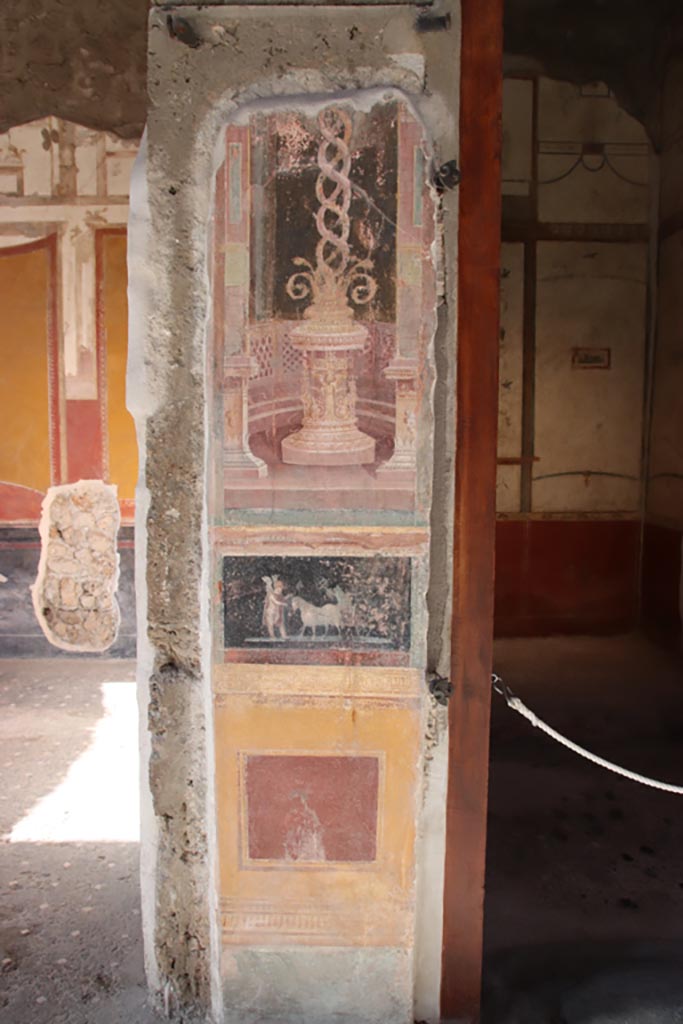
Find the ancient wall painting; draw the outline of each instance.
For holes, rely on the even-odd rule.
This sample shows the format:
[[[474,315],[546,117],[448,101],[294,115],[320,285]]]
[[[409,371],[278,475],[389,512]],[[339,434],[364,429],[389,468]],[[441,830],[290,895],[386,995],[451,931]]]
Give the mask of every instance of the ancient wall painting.
[[[422,711],[431,444],[432,339],[435,306],[434,221],[422,127],[403,103],[386,98],[360,109],[349,103],[259,113],[225,129],[225,160],[218,173],[213,234],[215,481],[210,500],[215,564],[213,675],[221,919],[226,979],[240,948],[331,946],[411,949],[415,909],[415,823],[421,776]]]
[[[315,114],[292,111],[253,115],[247,124],[226,129],[226,159],[218,173],[214,233],[214,323],[222,487],[227,517],[239,510],[370,509],[416,513],[428,507],[428,475],[418,473],[420,456],[429,450],[428,429],[432,373],[430,345],[434,325],[433,210],[426,180],[422,129],[404,104],[391,100],[363,112],[345,104],[327,107]]]
[[[224,946],[302,945],[343,946],[408,946],[411,940],[415,892],[414,870],[415,812],[420,789],[419,756],[421,740],[420,698],[421,672],[408,668],[223,664],[215,672],[216,769],[222,934]]]
[[[378,555],[373,557],[224,556],[222,569],[225,660],[300,663],[367,663],[391,665],[408,664],[410,648],[412,562],[410,558]]]
[[[298,866],[371,863],[376,860],[381,757],[375,756],[298,755],[244,754],[241,759],[242,815],[242,861],[256,866]]]

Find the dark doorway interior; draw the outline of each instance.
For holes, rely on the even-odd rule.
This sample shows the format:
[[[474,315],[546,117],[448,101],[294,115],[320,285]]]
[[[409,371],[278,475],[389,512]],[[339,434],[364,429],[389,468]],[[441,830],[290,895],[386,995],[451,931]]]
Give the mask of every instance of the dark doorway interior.
[[[683,277],[683,52],[674,4],[524,4],[511,0],[506,5],[506,68],[503,127],[500,396],[498,457],[495,669],[541,718],[590,750],[648,776],[683,784],[679,746],[683,728],[681,644],[681,545],[683,537],[683,353],[680,338],[680,298]],[[496,700],[492,717],[485,925],[484,1019],[492,1021],[617,1020],[634,1011],[667,1021],[683,1003],[683,881],[677,856],[682,837],[681,799],[611,775],[552,742]],[[638,57],[629,56],[637,19]]]

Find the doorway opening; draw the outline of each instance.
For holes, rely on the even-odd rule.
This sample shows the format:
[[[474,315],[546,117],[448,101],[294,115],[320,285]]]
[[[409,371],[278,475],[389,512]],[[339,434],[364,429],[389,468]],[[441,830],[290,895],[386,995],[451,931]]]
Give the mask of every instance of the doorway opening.
[[[7,1022],[102,1022],[120,1018],[121,1011],[139,1022],[153,1020],[144,983],[139,874],[139,781],[138,718],[135,678],[134,500],[137,475],[137,448],[134,423],[125,406],[127,346],[127,253],[128,183],[138,144],[51,115],[0,132],[0,273],[3,435],[0,446],[0,818],[3,909],[0,918],[0,1013]],[[104,655],[74,653],[75,643],[55,647],[42,631],[30,595],[41,557],[40,510],[52,487],[82,480],[116,486],[120,517],[116,557],[120,622],[116,639]],[[94,613],[95,598],[66,559],[87,547],[87,530],[95,531],[91,513],[81,508],[80,516],[53,526],[67,570],[48,597],[61,625],[75,628]],[[107,550],[99,563],[113,571],[114,553]]]
[[[681,541],[683,537],[683,360],[678,328],[679,278],[683,270],[683,192],[675,176],[683,132],[680,102],[683,62],[672,52],[662,72],[655,117],[636,119],[608,81],[570,81],[515,69],[504,80],[500,361],[494,669],[538,716],[585,748],[644,775],[683,785],[678,747],[683,729],[681,699]],[[495,700],[492,717],[485,921],[484,1020],[580,1020],[599,1010],[617,1015],[636,1008],[663,1011],[682,1005],[683,881],[676,858],[683,836],[679,797],[638,785],[576,757]]]

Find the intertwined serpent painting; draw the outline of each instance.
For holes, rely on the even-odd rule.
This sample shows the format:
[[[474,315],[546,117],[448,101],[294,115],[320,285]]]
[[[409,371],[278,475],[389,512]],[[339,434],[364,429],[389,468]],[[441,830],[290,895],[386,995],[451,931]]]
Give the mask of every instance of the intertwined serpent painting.
[[[403,104],[392,100],[362,112],[342,104],[324,107],[314,114],[290,111],[252,116],[247,126],[231,126],[226,133],[226,160],[218,175],[215,230],[215,353],[222,375],[224,505],[226,509],[415,509],[420,427],[430,383],[427,352],[434,324],[433,211],[425,179],[425,157],[420,126]]]

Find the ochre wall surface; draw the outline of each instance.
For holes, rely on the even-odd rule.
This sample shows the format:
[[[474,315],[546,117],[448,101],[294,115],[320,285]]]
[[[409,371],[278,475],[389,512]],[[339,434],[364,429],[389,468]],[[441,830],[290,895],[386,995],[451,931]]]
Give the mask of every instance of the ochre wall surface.
[[[49,366],[52,323],[52,298],[54,290],[54,250],[48,242],[0,250],[0,303],[2,310],[2,329],[0,333],[0,356],[2,367],[0,378],[0,402],[3,412],[3,431],[0,446],[0,481],[44,492],[51,482],[50,459],[50,419]]]

